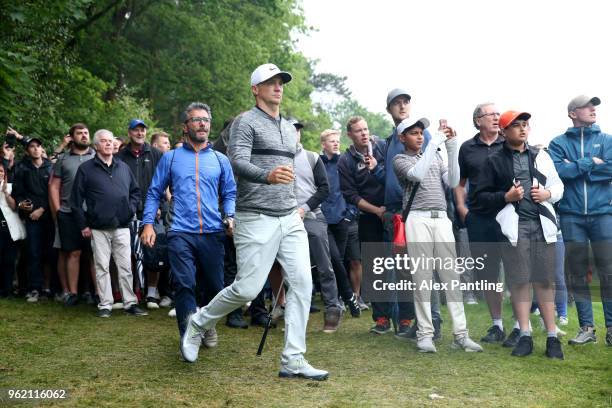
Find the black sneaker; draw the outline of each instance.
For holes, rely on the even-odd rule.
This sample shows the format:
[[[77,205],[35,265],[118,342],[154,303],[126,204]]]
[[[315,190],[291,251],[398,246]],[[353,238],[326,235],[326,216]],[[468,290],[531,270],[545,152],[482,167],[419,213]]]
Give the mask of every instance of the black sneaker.
[[[612,346],[612,326],[607,328],[606,339],[605,337],[606,345],[608,346]]]
[[[442,322],[440,319],[436,319],[432,321],[434,328],[434,334],[432,339],[433,341],[437,341],[441,339],[442,338],[441,327]]]
[[[349,309],[352,317],[355,318],[359,318],[361,314],[361,309],[359,306],[357,297],[353,293],[353,295],[349,300],[345,302]]]
[[[136,316],[147,316],[148,314],[149,313],[142,309],[137,305],[135,304],[134,304],[127,309],[124,309],[124,312],[129,315]]]
[[[401,320],[399,326],[397,333],[396,332],[395,337],[399,340],[408,341],[412,340],[411,335],[411,328],[412,330],[411,321],[409,320]],[[415,339],[416,337],[416,333],[414,337]]]
[[[518,343],[520,336],[520,329],[516,328],[514,328],[503,343],[502,346],[505,347],[510,348],[514,348]]]
[[[415,320],[409,330],[406,336],[406,337],[408,340],[416,342],[417,340],[418,325],[416,320]]]
[[[492,325],[488,330],[487,335],[481,338],[481,342],[490,343],[495,343],[502,342],[505,338],[505,332],[496,325]]]
[[[242,314],[242,310],[243,309],[239,308],[228,314],[226,322],[226,325],[231,328],[239,328],[246,329],[249,327],[248,326],[247,322],[243,319]]]
[[[41,292],[40,296],[40,300],[44,300],[45,301],[53,298],[53,296],[50,290],[51,289],[43,289]]]
[[[392,330],[391,328],[389,319],[385,317],[380,317],[376,319],[376,323],[375,324],[370,330],[371,333],[380,334],[384,334],[389,332]]]
[[[96,314],[97,317],[104,318],[109,318],[111,315],[111,310],[107,309],[99,309]]]
[[[550,358],[557,358],[563,361],[564,355],[561,346],[561,344],[557,337],[547,337],[546,344],[546,350],[545,355]]]
[[[533,341],[531,336],[521,336],[516,346],[513,350],[511,354],[513,356],[523,357],[529,355],[533,352]]]
[[[77,294],[70,293],[66,298],[64,302],[64,305],[69,307],[77,305],[79,301],[78,296]]]
[[[251,317],[251,326],[254,326],[265,327],[267,323],[268,317],[267,315],[262,313]],[[272,319],[270,323],[270,328],[276,328],[276,323]]]

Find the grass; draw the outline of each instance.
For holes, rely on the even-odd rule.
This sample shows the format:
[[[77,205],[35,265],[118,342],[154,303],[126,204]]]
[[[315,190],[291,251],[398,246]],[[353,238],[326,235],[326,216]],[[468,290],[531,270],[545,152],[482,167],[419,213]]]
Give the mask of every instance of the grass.
[[[311,315],[308,330],[308,359],[316,366],[330,371],[330,379],[324,382],[278,379],[277,374],[283,337],[280,327],[271,331],[262,357],[254,355],[263,329],[237,330],[218,325],[220,343],[216,349],[202,349],[198,363],[188,364],[179,360],[177,323],[166,315],[166,310],[153,311],[147,318],[129,317],[115,311],[110,319],[94,318],[95,311],[90,305],[67,309],[51,301],[32,305],[21,299],[3,300],[0,305],[0,388],[68,389],[68,400],[38,402],[42,406],[151,407],[167,406],[192,407],[286,407],[452,406],[519,407],[612,406],[612,347],[606,347],[601,304],[594,304],[599,343],[578,347],[564,345],[565,361],[551,361],[543,356],[545,335],[538,330],[534,336],[535,354],[526,358],[512,358],[509,350],[495,345],[485,345],[485,353],[468,353],[450,350],[451,334],[449,317],[444,308],[443,338],[435,355],[417,353],[413,344],[396,341],[392,335],[376,336],[367,332],[372,321],[368,312],[359,319],[345,318],[338,333],[331,335],[322,333],[322,313]],[[485,304],[466,306],[468,325],[473,338],[478,340],[490,323]],[[571,308],[568,335],[573,335],[577,329],[575,309]],[[430,399],[431,394],[439,394],[443,399]],[[510,307],[506,304],[505,315],[510,316]]]

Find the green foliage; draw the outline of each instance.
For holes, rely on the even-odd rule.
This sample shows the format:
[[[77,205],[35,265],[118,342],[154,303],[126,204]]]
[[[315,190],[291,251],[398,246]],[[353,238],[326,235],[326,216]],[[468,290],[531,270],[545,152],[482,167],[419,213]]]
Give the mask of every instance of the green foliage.
[[[314,74],[314,63],[295,51],[293,39],[296,33],[307,32],[299,0],[218,0],[196,1],[168,0],[28,0],[19,2],[0,0],[0,107],[0,126],[10,124],[23,134],[36,135],[55,145],[73,122],[86,122],[92,132],[100,128],[107,128],[119,136],[124,135],[129,118],[139,117],[170,132],[176,138],[181,134],[180,115],[185,106],[192,101],[204,101],[213,108],[213,139],[225,120],[251,108],[254,102],[250,89],[250,74],[255,67],[269,61],[293,74],[293,81],[287,85],[281,110],[283,115],[294,117],[304,124],[302,142],[309,149],[319,151],[319,133],[344,119],[352,107],[361,108],[358,113],[371,118],[367,112],[357,105],[342,105],[329,114],[326,107],[311,102],[313,92],[335,93],[341,100],[349,100],[350,92],[345,83],[346,78],[327,73]],[[373,129],[384,128],[384,122],[373,116],[370,125]]]

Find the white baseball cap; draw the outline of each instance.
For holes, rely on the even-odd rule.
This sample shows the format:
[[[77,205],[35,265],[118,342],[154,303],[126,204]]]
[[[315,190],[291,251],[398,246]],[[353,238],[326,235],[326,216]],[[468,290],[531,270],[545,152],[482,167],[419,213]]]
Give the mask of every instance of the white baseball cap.
[[[430,122],[427,118],[421,117],[420,119],[416,119],[408,118],[404,119],[397,127],[397,133],[398,135],[402,134],[409,128],[415,125],[420,122],[423,126],[425,130],[427,128],[430,126]],[[417,118],[420,116],[415,116],[413,117]]]
[[[269,63],[258,66],[253,72],[251,76],[251,86],[257,85],[279,74],[284,84],[291,81],[292,77],[290,73],[281,71],[276,65]]]
[[[592,97],[587,95],[578,95],[569,102],[568,107],[568,113],[576,110],[576,109],[584,107],[591,103],[595,106],[599,105],[601,102],[600,98],[596,97]]]

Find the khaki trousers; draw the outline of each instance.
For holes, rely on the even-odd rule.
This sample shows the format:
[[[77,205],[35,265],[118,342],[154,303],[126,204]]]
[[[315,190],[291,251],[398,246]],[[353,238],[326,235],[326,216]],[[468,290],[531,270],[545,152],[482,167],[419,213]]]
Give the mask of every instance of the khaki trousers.
[[[127,309],[138,302],[133,290],[133,277],[131,267],[131,258],[130,233],[128,228],[117,228],[119,229],[101,230],[92,229],[92,240],[91,242],[96,272],[96,280],[100,302],[97,309],[105,309],[112,310],[113,298],[109,268],[111,254],[118,269],[118,278],[119,288],[123,299],[124,309]]]

